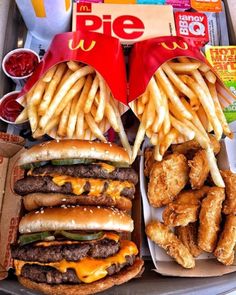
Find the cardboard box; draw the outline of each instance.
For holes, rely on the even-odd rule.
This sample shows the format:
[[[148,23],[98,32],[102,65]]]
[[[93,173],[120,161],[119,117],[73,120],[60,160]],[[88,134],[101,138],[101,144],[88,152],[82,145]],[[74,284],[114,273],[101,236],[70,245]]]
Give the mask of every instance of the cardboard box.
[[[132,44],[135,42],[154,37],[163,36],[175,35],[175,25],[172,6],[168,5],[147,5],[125,4],[105,4],[83,3],[73,3],[73,11],[72,30],[75,31],[78,29],[86,30],[103,33],[120,39],[123,44]]]
[[[24,139],[21,137],[0,132],[0,279],[3,279],[7,277],[8,273],[7,273],[12,264],[10,253],[10,244],[14,242],[16,239],[18,228],[19,217],[21,209],[21,200],[20,196],[16,195],[13,190],[13,185],[17,179],[22,178],[23,171],[16,164],[18,160],[19,156],[24,149]]]

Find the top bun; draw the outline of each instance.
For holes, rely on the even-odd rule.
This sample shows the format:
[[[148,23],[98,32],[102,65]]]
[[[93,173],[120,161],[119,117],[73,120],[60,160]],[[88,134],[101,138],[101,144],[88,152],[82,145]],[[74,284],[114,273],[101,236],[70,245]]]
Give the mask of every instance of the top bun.
[[[24,216],[21,220],[19,226],[19,232],[22,234],[39,232],[44,231],[67,230],[79,230],[87,231],[108,230],[133,232],[133,221],[131,217],[127,214],[117,209],[111,208],[106,208],[98,206],[68,206],[64,205],[56,208],[43,208],[39,211],[32,211]]]
[[[105,161],[120,162],[129,164],[130,162],[129,156],[125,149],[121,147],[111,143],[106,143],[89,141],[81,140],[63,139],[65,140],[55,140],[46,142],[36,145],[22,153],[19,160],[19,165],[23,165],[41,161],[47,161],[57,159],[77,159],[81,158],[92,159],[96,159]]]

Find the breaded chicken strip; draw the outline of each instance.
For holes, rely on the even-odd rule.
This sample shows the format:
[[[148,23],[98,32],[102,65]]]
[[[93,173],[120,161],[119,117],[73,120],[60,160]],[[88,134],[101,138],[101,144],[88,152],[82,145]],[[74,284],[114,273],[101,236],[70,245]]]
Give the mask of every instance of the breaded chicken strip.
[[[171,202],[176,196],[185,186],[188,181],[189,167],[188,168],[187,160],[185,156],[180,154],[171,154],[166,157],[161,162],[157,162],[153,164],[152,169],[150,175],[150,180],[148,186],[148,196],[150,204],[154,207],[161,207]]]
[[[188,249],[191,254],[195,257],[199,256],[202,252],[202,250],[198,247],[197,242],[197,238],[198,226],[197,222],[193,222],[195,223],[190,223],[186,226],[180,226],[175,228],[175,233],[176,231],[177,236],[181,241]]]
[[[227,215],[230,214],[236,214],[236,174],[235,174],[228,170],[224,170],[226,171],[221,171],[221,174],[225,183],[226,197],[226,198],[223,204],[223,213]]]
[[[220,238],[216,248],[214,252],[214,254],[217,258],[218,261],[226,265],[232,265],[234,261],[234,249],[236,242],[236,216],[234,215],[227,215],[226,220],[223,231],[220,236]]]
[[[185,268],[193,268],[195,265],[195,261],[193,257],[189,251],[184,245],[177,237],[169,228],[159,221],[153,221],[147,225],[146,228],[146,235],[154,242],[159,246],[166,250],[167,254],[169,255],[176,260],[176,262],[183,266]]]
[[[164,210],[162,216],[164,223],[169,226],[185,226],[189,224],[198,220],[198,217],[201,203],[201,199],[205,197],[209,190],[209,187],[205,186],[199,190],[191,191],[193,190],[185,191],[181,192],[176,198],[173,202],[169,203]]]
[[[207,178],[210,171],[210,169],[208,163],[207,155],[205,150],[198,150],[192,160],[189,160],[188,163],[190,170],[189,176],[192,189],[200,189],[204,184]]]
[[[144,154],[144,160],[145,158],[144,165],[144,175],[147,177],[149,177],[153,164],[157,161],[154,159],[154,155],[153,148],[146,148]]]
[[[198,242],[198,246],[203,250],[207,252],[213,252],[216,246],[218,233],[220,229],[221,215],[222,204],[225,198],[224,188],[214,187],[210,188],[206,198],[202,202],[201,208],[199,216],[199,221]]]
[[[192,155],[197,151],[201,149],[201,147],[199,143],[194,139],[180,144],[173,144],[171,147],[173,152],[176,152],[181,154],[188,155],[186,154]],[[218,140],[213,135],[209,135],[210,140],[215,154],[218,154],[220,150],[220,144]]]

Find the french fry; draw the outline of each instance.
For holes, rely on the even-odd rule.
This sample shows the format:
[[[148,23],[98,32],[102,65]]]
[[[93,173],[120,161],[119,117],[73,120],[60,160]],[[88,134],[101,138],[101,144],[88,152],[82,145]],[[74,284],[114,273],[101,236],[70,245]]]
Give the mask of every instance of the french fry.
[[[97,124],[91,114],[85,114],[85,118],[87,123],[88,124],[91,131],[96,137],[100,139],[100,140],[105,142],[106,140],[106,139],[103,134],[102,132],[99,128]]]
[[[58,128],[57,133],[60,137],[65,137],[66,135],[66,129],[69,116],[71,108],[72,102],[71,100],[64,109],[62,113],[61,114],[60,120]]]
[[[75,83],[81,78],[85,76],[94,72],[94,70],[93,68],[89,66],[86,66],[74,72],[65,82],[62,86],[60,90],[55,96],[52,101],[47,111],[41,118],[39,123],[41,128],[44,128],[47,124],[54,114],[56,110],[63,98],[74,84]]]
[[[169,112],[169,108],[168,101],[167,97],[163,89],[161,88],[163,87],[160,87],[160,91],[163,102],[163,105],[165,109],[165,112],[162,112],[166,115],[164,115],[163,126],[163,133],[166,134],[170,131],[171,127]]]
[[[60,120],[60,116],[57,116],[55,117],[51,120],[50,121],[47,125],[45,129],[43,129],[43,133],[46,134],[52,130],[53,128],[57,126]]]
[[[139,126],[139,128],[137,132],[133,148],[131,160],[131,163],[133,163],[135,159],[136,158],[141,145],[143,140],[144,140],[145,135],[145,131],[146,131],[145,127],[142,121],[141,122]]]
[[[59,104],[55,112],[55,115],[59,115],[64,109],[69,102],[75,97],[73,96],[80,95],[81,88],[83,88],[86,81],[86,78],[84,77],[82,77],[75,83],[69,91],[63,98]]]
[[[230,129],[227,122],[225,117],[218,99],[218,97],[216,89],[215,84],[210,83],[208,82],[207,84],[209,89],[215,106],[216,114],[222,126],[224,134],[230,138],[233,138],[233,134]]]
[[[186,75],[185,74],[183,78],[192,90],[195,91],[206,113],[208,118],[212,125],[217,139],[220,140],[222,135],[223,130],[218,118],[216,116],[214,104],[212,109],[211,104],[209,101],[209,97],[206,94],[202,88],[195,80],[190,77]],[[211,99],[212,103],[214,102]]]
[[[88,95],[87,99],[85,103],[84,110],[85,114],[89,113],[91,109],[93,102],[99,86],[99,80],[97,74],[95,78],[93,81],[92,85],[88,94]]]
[[[48,70],[42,79],[42,83],[43,82],[49,83],[51,81],[54,74],[57,69],[58,66],[56,65],[54,66]]]
[[[142,101],[142,99],[138,98],[140,99],[137,99],[136,105],[137,113],[138,115],[142,115],[144,111],[145,107],[145,106]]]
[[[57,87],[57,88],[55,95],[59,90],[60,92],[61,87],[73,72],[74,71],[72,71],[69,69],[67,69],[64,74],[60,82]]]
[[[190,73],[194,70],[198,69],[200,65],[200,62],[193,63],[189,62],[183,63],[171,62],[167,62],[167,63],[175,73]]]
[[[146,106],[145,107],[144,113],[145,115],[143,120],[144,120],[145,129],[148,129],[153,124],[155,117],[155,109],[153,96],[150,93],[150,97],[148,102]]]
[[[85,129],[84,122],[85,124],[84,119],[84,112],[81,110],[80,110],[77,115],[76,130],[75,129],[76,138],[80,139],[82,136],[84,132]]]
[[[178,132],[175,128],[172,128],[168,134],[166,134],[164,138],[163,139],[163,140],[160,145],[160,155],[164,156],[165,153],[170,146],[175,140],[177,138]]]
[[[164,63],[162,66],[162,68],[168,77],[175,86],[180,92],[184,94],[190,99],[190,103],[193,110],[194,110],[198,109],[199,105],[199,101],[197,98],[197,97],[193,91],[184,83],[181,80],[175,73],[168,64],[169,63]],[[195,65],[194,63],[193,65]]]
[[[38,126],[39,117],[38,116],[37,110],[37,106],[33,104],[31,100],[31,97],[28,93],[27,95],[27,102],[28,116],[32,133],[34,133]]]
[[[149,99],[149,96],[148,91],[145,91],[145,92],[140,98],[142,102],[143,106],[144,105],[148,102]]]
[[[201,62],[199,68],[200,71],[204,73],[208,72],[210,69],[210,67],[208,65]]]
[[[192,117],[191,115],[186,109],[181,102],[174,89],[168,78],[166,76],[163,70],[159,67],[155,74],[156,77],[158,82],[160,83],[167,95],[167,96],[181,113],[184,114],[182,115],[188,119],[191,119]]]
[[[176,129],[182,134],[186,136],[189,139],[187,140],[192,140],[195,136],[195,132],[184,124],[184,123],[176,119],[171,115],[170,114],[170,118],[172,126]]]
[[[210,146],[206,149],[206,153],[208,161],[209,169],[210,167],[210,172],[212,179],[217,186],[220,187],[225,187],[225,185],[221,175],[219,169],[217,165],[216,159],[212,148]]]
[[[18,116],[15,121],[16,124],[20,124],[25,122],[26,120],[27,122],[28,116],[28,109],[26,106]]]
[[[34,86],[32,90],[33,92],[32,97],[31,95],[31,100],[34,105],[38,105],[41,101],[45,91],[47,84],[48,83],[44,82],[41,78],[41,80],[39,80],[35,86]]]
[[[108,98],[108,90],[105,82],[102,76],[100,75],[98,75],[99,80],[99,84],[100,92],[99,101],[97,109],[97,112],[95,118],[95,122],[100,123],[103,118],[105,110],[105,106],[107,102]]]
[[[119,132],[119,126],[118,124],[116,115],[113,108],[110,103],[110,99],[113,99],[112,96],[106,104],[105,107],[105,115],[107,118],[112,128],[117,132]]]
[[[212,125],[211,124],[208,119],[203,107],[202,106],[201,104],[197,112],[198,117],[200,120],[204,128],[207,132],[209,132],[213,131]]]
[[[157,145],[158,141],[158,134],[154,133],[152,133],[150,139],[150,143],[151,141],[152,145],[155,145],[153,146]]]
[[[205,73],[205,77],[209,82],[214,84],[215,82],[216,84],[216,77],[214,73],[210,71],[209,71]]]
[[[69,61],[68,63],[67,61],[67,65],[69,69],[73,72],[74,72],[82,68],[82,66],[77,62],[73,61]]]
[[[89,90],[91,87],[92,83],[92,79],[91,75],[88,75],[82,91],[79,97],[77,95],[73,98],[70,115],[69,118],[67,129],[67,135],[69,138],[73,136],[76,126],[77,119],[77,115],[81,109],[83,109]]]
[[[157,139],[157,143],[154,148],[154,159],[157,161],[162,161],[163,157],[160,153],[160,141],[162,140],[159,136]]]
[[[51,80],[47,86],[44,94],[39,106],[38,111],[39,115],[42,116],[45,114],[52,100],[58,84],[59,84],[64,72],[66,68],[66,64],[62,63],[57,67],[57,69]]]

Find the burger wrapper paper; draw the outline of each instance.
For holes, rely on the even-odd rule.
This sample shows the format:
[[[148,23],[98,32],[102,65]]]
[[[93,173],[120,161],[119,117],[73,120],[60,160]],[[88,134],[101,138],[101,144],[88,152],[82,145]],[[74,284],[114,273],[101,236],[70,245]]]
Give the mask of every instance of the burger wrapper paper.
[[[208,65],[217,78],[216,85],[219,100],[225,111],[229,112],[230,111],[234,112],[234,108],[228,106],[236,105],[236,97],[227,89],[214,69],[209,63],[193,40],[190,40],[182,37],[170,36],[166,36],[162,37],[154,38],[139,42],[134,45],[131,52],[129,64],[130,68],[129,81],[129,92],[128,103],[129,103],[140,97],[145,91],[151,78],[159,67],[164,63],[178,57],[189,57],[200,61]],[[132,109],[132,104],[129,105]]]
[[[130,66],[130,77],[129,82],[130,90],[129,103],[136,99],[145,92],[147,86],[151,78],[157,69],[166,61],[182,56],[194,58],[207,64],[215,74],[217,77],[217,90],[221,102],[225,107],[229,104],[234,102],[235,98],[225,87],[215,72],[195,45],[180,37],[161,37],[148,40],[135,44],[131,53]],[[191,277],[210,277],[219,276],[236,271],[236,266],[226,266],[218,262],[212,254],[205,253],[196,258],[196,266],[192,269],[185,269],[174,261],[163,249],[158,246],[148,238],[148,244],[152,259],[155,266],[155,272],[168,276]],[[146,226],[150,221],[155,219],[162,220],[162,216],[163,208],[153,208],[149,203],[147,195],[147,180],[144,174],[144,149],[150,145],[148,138],[146,139],[143,145],[143,150],[140,162],[140,190],[142,198],[144,221]],[[221,154],[221,162],[225,162],[227,158],[227,153]]]
[[[12,266],[12,262],[10,250],[10,244],[15,242],[16,240],[18,229],[19,218],[21,210],[21,197],[15,194],[13,188],[15,182],[19,179],[23,177],[23,171],[16,165],[20,155],[24,149],[24,139],[18,136],[0,132],[0,180],[0,213],[1,211],[0,220],[0,279],[6,278],[8,274],[7,272]]]
[[[81,62],[94,68],[105,80],[114,98],[120,102],[123,106],[122,108],[123,112],[127,111],[127,87],[125,63],[122,47],[118,39],[116,38],[93,32],[78,31],[74,32],[69,32],[56,35],[52,41],[50,47],[32,75],[27,82],[19,95],[17,101],[24,106],[24,95],[27,94],[40,78],[51,68],[57,64],[64,62],[73,61]],[[106,131],[110,128],[109,124],[106,125]],[[56,134],[52,132],[51,136],[55,138]]]

